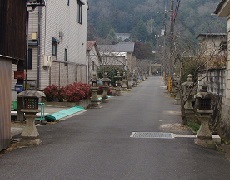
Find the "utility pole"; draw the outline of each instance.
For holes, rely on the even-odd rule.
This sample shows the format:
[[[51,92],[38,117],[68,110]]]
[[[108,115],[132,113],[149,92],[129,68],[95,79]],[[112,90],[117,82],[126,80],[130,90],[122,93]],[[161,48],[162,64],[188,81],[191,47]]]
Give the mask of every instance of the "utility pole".
[[[169,66],[169,74],[172,78],[173,72],[173,49],[174,33],[174,10],[173,12],[174,4],[174,0],[171,0],[171,17],[170,32],[170,51]]]
[[[162,35],[165,37],[166,35],[166,26],[167,14],[168,10],[167,12],[167,0],[165,0],[164,14],[163,24],[163,28],[161,34]],[[164,38],[164,40],[165,40],[165,39]]]
[[[165,0],[165,6],[164,13],[163,28],[161,34],[162,37],[163,35],[163,51],[165,56],[166,52],[166,28],[167,12],[167,0]],[[163,73],[164,77],[164,80],[166,80],[166,75],[167,69],[168,65],[167,67],[167,62],[165,58],[163,58],[163,62],[162,63],[164,74]]]

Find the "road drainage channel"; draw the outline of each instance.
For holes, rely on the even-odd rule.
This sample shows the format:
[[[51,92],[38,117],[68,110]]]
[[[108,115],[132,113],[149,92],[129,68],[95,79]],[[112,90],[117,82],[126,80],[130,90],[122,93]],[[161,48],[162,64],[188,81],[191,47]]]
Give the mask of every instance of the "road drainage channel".
[[[132,132],[131,136],[129,137],[134,138],[148,138],[163,139],[167,139],[182,138],[195,138],[198,136],[194,135],[179,135],[171,133],[155,132]]]

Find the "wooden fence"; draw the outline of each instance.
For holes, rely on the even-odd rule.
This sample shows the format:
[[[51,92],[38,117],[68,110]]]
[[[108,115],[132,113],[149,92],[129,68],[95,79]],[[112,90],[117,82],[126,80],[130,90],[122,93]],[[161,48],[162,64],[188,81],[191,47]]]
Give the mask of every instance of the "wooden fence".
[[[48,84],[55,84],[59,86],[59,87],[64,86],[70,84],[74,82],[80,82],[87,83],[87,66],[82,64],[72,63],[71,62],[65,63],[62,61],[53,61],[52,63],[50,79],[50,83]]]

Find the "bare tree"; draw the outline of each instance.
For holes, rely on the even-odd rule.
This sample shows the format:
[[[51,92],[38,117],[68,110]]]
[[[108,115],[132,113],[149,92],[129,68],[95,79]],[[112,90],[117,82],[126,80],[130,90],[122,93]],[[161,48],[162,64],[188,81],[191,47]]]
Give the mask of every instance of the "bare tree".
[[[178,89],[180,93],[181,106],[182,118],[182,122],[183,124],[187,124],[185,109],[184,107],[188,98],[194,94],[198,88],[198,82],[202,81],[203,80],[207,80],[207,73],[203,76],[198,76],[198,74],[201,70],[205,70],[207,71],[212,67],[220,67],[224,65],[227,54],[225,51],[221,51],[220,46],[216,41],[211,40],[209,48],[209,50],[207,46],[203,46],[196,52],[194,47],[189,43],[191,42],[186,41],[185,42],[183,38],[175,38],[174,46],[174,50],[173,54],[174,58],[174,67],[175,73],[179,75]],[[184,90],[182,84],[186,79],[188,74],[192,74],[193,78],[193,80],[192,84],[188,89]]]

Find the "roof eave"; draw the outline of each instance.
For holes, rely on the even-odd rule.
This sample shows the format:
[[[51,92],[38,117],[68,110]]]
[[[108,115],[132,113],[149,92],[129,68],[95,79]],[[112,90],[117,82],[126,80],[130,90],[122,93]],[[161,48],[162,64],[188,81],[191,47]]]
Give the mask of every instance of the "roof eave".
[[[230,0],[222,0],[217,6],[216,10],[214,11],[214,15],[215,14],[221,17],[225,17],[229,16],[230,12]]]

